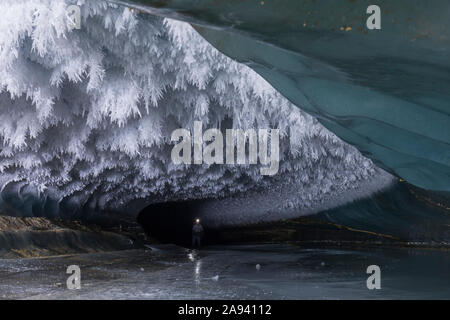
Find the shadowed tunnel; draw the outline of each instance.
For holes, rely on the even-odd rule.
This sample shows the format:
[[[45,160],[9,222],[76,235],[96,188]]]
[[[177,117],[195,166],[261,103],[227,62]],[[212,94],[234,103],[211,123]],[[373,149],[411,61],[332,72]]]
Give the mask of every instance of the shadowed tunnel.
[[[450,236],[450,218],[448,214],[449,200],[448,194],[425,191],[404,183],[399,183],[385,191],[376,195],[310,216],[299,217],[292,219],[236,226],[224,227],[213,229],[204,224],[205,230],[204,245],[217,244],[244,243],[260,243],[292,241],[306,243],[310,242],[319,243],[359,242],[363,241],[379,243],[417,241],[425,243],[436,243],[447,242]],[[202,199],[193,201],[172,202],[152,204],[141,211],[137,220],[148,235],[164,243],[172,243],[184,246],[191,246],[191,230],[195,219],[204,211]]]
[[[170,202],[153,204],[143,209],[139,214],[137,219],[138,223],[142,226],[146,233],[148,235],[164,243],[172,243],[183,246],[191,246],[191,230],[196,217],[196,212],[198,212],[199,201],[185,201],[183,202]],[[212,235],[208,230],[205,230],[204,244],[211,243]]]

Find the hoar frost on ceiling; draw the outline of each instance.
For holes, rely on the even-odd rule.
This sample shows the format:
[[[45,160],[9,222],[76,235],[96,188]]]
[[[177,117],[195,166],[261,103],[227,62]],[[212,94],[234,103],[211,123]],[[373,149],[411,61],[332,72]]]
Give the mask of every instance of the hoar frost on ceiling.
[[[22,196],[32,194],[38,199],[49,197],[77,205],[103,209],[118,209],[136,199],[159,200],[222,197],[243,193],[256,188],[268,190],[280,180],[301,182],[298,194],[299,203],[307,206],[330,194],[344,193],[359,188],[362,183],[384,174],[352,147],[343,142],[275,91],[267,82],[246,66],[236,63],[220,53],[196,33],[189,24],[144,14],[137,14],[125,8],[98,1],[80,1],[82,17],[81,30],[70,30],[67,25],[66,7],[76,1],[52,0],[1,0],[0,5],[0,130],[0,186],[4,192],[12,190]],[[192,128],[194,120],[201,120],[206,127],[261,128],[280,128],[280,173],[275,177],[261,177],[258,166],[195,165],[189,166],[172,165],[170,157],[171,148],[170,133],[177,128]]]

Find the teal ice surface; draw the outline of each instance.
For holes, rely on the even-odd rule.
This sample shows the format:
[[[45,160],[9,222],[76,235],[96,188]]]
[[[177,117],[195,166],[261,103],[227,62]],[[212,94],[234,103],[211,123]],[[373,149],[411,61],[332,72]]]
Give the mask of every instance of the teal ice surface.
[[[417,186],[430,190],[450,191],[450,18],[450,3],[446,0],[436,0],[431,3],[420,0],[381,0],[376,3],[381,9],[381,30],[368,30],[366,9],[373,1],[324,0],[320,1],[304,0],[264,1],[220,0],[128,0],[119,2],[137,6],[152,13],[192,23],[199,33],[223,53],[249,66],[261,75],[286,97],[303,110],[317,117],[321,123],[341,138],[353,145],[383,168]]]
[[[324,211],[316,215],[315,218],[360,230],[364,230],[392,236],[405,241],[418,242],[439,244],[450,243],[450,210],[431,205],[425,201],[417,199],[412,190],[402,183],[397,183],[390,188],[382,192],[376,193],[370,197],[353,202],[339,207]]]

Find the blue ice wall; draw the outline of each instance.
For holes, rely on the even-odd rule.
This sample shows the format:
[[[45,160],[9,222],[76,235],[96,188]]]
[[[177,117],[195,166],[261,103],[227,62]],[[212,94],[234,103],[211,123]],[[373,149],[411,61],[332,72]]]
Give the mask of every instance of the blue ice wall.
[[[352,228],[360,231],[364,230],[388,235],[400,240],[407,241],[412,240],[426,242],[450,242],[450,230],[448,226],[450,222],[449,208],[444,205],[450,199],[448,195],[431,192],[425,192],[404,183],[397,183],[390,188],[367,198],[319,213],[315,218]]]
[[[299,107],[317,117],[321,123],[344,140],[355,146],[365,155],[382,167],[417,186],[433,190],[450,191],[450,2],[446,0],[425,1],[421,0],[380,0],[376,2],[381,9],[381,30],[366,29],[367,8],[374,1],[320,0],[249,1],[241,0],[141,0],[137,1],[119,1],[151,13],[191,22],[199,33],[225,54],[251,67],[266,79],[281,93]]]

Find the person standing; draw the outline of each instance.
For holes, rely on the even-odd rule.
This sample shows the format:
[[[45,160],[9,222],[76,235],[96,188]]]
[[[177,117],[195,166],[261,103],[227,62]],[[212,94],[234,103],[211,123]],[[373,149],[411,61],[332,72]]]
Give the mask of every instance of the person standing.
[[[200,224],[200,220],[198,219],[196,219],[195,223],[192,229],[192,247],[201,247],[201,241],[204,233],[204,229],[202,225]]]

